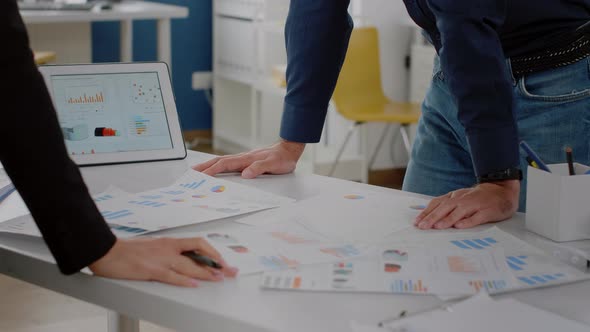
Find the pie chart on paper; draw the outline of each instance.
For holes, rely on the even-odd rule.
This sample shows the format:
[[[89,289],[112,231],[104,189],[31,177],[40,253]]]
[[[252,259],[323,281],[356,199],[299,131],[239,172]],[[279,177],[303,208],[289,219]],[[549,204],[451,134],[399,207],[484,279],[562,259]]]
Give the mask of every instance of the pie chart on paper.
[[[222,185],[217,185],[219,186],[215,186],[210,190],[213,192],[217,193],[221,193],[225,191],[226,189],[226,187]]]

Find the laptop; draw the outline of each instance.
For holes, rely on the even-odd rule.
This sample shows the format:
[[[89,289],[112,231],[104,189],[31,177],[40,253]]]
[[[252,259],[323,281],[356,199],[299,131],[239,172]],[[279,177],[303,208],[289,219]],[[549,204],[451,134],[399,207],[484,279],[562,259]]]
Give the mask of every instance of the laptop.
[[[51,95],[69,154],[78,165],[83,166],[183,159],[187,156],[167,65],[161,62],[153,63],[135,63],[60,65],[43,66],[39,67]]]

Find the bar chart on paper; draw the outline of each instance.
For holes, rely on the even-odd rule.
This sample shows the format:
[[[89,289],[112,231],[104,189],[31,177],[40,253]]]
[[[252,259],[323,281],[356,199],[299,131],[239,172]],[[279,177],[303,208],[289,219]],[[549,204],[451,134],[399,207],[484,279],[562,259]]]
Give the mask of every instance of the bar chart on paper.
[[[109,211],[105,211],[101,212],[103,216],[106,220],[113,220],[118,219],[129,216],[134,214],[130,210],[124,209],[126,210],[112,211],[114,212]]]
[[[129,201],[129,204],[133,204],[156,208],[166,206],[167,204],[155,201]]]
[[[506,289],[508,286],[506,280],[474,280],[469,282],[469,285],[473,288],[475,292],[479,292],[481,289],[485,289],[486,291],[491,292],[500,291]]]
[[[194,181],[193,182],[180,184],[181,187],[194,190],[202,186],[206,181],[207,180],[202,180],[198,182]]]
[[[508,265],[512,270],[517,271],[523,271],[527,264],[526,260],[527,260],[528,256],[523,255],[521,256],[507,256],[506,259]]]
[[[425,284],[423,280],[419,279],[415,280],[410,279],[408,280],[404,280],[398,279],[400,280],[392,280],[390,284],[390,288],[391,292],[396,293],[401,293],[424,294],[428,294],[428,288]]]
[[[518,277],[519,280],[530,286],[537,286],[542,285],[553,282],[565,280],[568,277],[563,273],[556,273],[554,274],[542,274],[536,275],[522,276]]]
[[[449,242],[459,248],[469,250],[473,249],[480,250],[490,248],[498,244],[498,241],[492,237],[485,237],[487,238],[475,239],[453,240]]]
[[[114,198],[113,196],[109,194],[104,194],[106,195],[99,196],[94,198],[94,201],[97,202],[103,202]]]

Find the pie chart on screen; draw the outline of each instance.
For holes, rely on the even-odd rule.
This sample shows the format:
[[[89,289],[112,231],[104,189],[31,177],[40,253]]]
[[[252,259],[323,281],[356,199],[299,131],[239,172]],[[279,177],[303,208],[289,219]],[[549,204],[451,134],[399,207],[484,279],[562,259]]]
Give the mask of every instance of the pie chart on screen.
[[[213,186],[215,187],[211,188],[211,191],[217,193],[221,193],[225,191],[226,189],[226,187],[222,185],[217,185],[219,186]]]

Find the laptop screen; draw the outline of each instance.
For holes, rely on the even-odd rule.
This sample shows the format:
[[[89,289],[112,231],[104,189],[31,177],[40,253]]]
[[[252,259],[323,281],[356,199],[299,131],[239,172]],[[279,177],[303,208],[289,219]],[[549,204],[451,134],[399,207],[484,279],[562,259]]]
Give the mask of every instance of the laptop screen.
[[[157,72],[142,72],[138,73],[128,73],[69,75],[54,75],[50,77],[54,103],[56,107],[60,124],[69,153],[74,155],[172,149],[173,145],[159,79]]]

